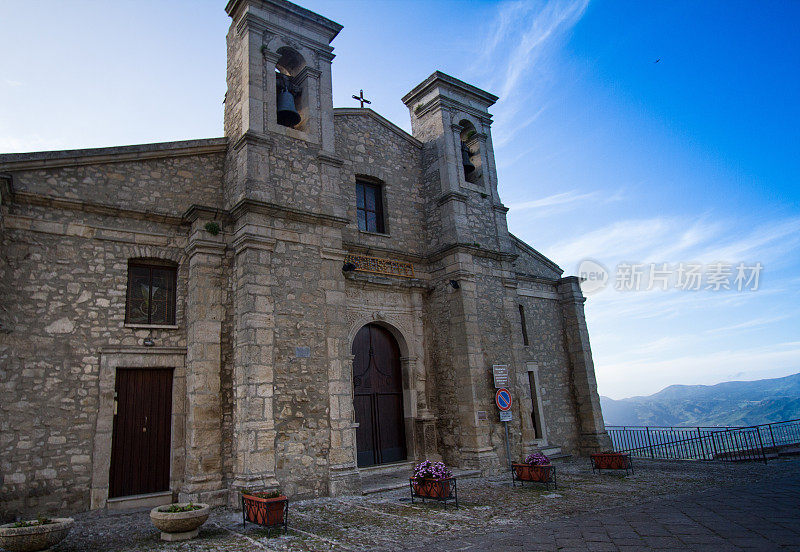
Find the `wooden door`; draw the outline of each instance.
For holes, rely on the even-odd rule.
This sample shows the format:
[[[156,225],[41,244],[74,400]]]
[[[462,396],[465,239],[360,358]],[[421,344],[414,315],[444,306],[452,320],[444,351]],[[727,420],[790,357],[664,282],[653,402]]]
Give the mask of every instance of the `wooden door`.
[[[389,331],[378,325],[370,324],[361,328],[354,339],[353,348],[354,359],[353,364],[354,399],[355,421],[359,424],[356,431],[357,449],[357,464],[361,467],[385,463],[402,461],[406,459],[406,447],[404,426],[402,381],[399,346]]]
[[[109,498],[169,491],[171,441],[172,369],[117,369],[115,391],[116,401],[113,428]]]

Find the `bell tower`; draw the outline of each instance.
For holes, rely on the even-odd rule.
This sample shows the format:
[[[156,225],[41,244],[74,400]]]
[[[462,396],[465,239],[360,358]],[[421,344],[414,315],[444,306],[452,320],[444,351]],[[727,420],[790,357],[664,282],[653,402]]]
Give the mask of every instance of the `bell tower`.
[[[236,183],[229,180],[226,201],[229,208],[254,193],[254,199],[271,200],[258,191],[254,181],[269,181],[267,160],[263,155],[263,146],[284,136],[333,156],[334,145],[331,64],[334,57],[331,43],[343,26],[285,0],[230,0],[225,9],[232,21],[227,37],[227,91],[225,101],[225,134],[236,154]]]
[[[431,347],[441,352],[434,376],[441,394],[456,399],[438,403],[440,433],[455,435],[453,444],[445,443],[441,452],[448,463],[490,471],[500,463],[496,438],[499,425],[482,417],[478,409],[493,402],[493,391],[487,384],[487,364],[520,364],[507,352],[487,358],[487,325],[491,327],[491,335],[513,343],[506,321],[514,319],[513,261],[516,257],[506,221],[507,208],[500,203],[490,128],[492,120],[488,110],[499,98],[474,86],[437,71],[402,98],[410,112],[413,136],[423,143],[423,189],[426,203],[428,269],[433,276],[427,306],[432,329]]]

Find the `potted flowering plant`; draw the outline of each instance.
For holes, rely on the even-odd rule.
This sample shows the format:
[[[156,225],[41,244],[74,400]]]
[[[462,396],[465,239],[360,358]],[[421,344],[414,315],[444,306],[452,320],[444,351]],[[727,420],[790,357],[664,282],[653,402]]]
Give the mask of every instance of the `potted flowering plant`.
[[[593,453],[590,455],[593,471],[598,470],[599,471],[603,469],[622,470],[628,471],[633,469],[631,459],[629,453],[616,452],[612,450],[609,450],[598,453]]]
[[[412,492],[412,502],[414,497],[425,498],[445,501],[449,499],[455,499],[457,506],[456,478],[454,478],[450,469],[442,462],[431,462],[426,460],[414,466],[414,475],[410,480]]]
[[[268,527],[283,525],[285,530],[287,527],[287,522],[288,498],[278,490],[266,492],[251,492],[242,494],[242,503],[243,525],[249,522]]]
[[[161,539],[167,541],[179,541],[192,539],[199,534],[199,528],[208,518],[210,514],[210,506],[206,504],[190,502],[186,503],[174,503],[170,505],[156,507],[151,510],[150,515],[151,521],[161,532]]]
[[[32,552],[50,549],[64,539],[68,534],[73,523],[73,518],[48,518],[41,516],[35,520],[21,521],[0,525],[0,548],[13,552]]]
[[[517,481],[523,482],[527,481],[534,482],[546,483],[549,489],[550,484],[556,485],[555,476],[556,471],[554,466],[551,465],[550,460],[546,455],[540,452],[534,452],[526,457],[523,463],[512,463],[512,486]]]

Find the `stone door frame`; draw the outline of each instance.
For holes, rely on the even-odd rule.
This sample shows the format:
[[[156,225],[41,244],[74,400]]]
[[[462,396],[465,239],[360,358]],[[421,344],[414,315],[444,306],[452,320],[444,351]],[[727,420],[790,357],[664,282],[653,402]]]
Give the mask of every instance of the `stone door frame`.
[[[134,368],[173,368],[173,395],[172,402],[170,490],[174,493],[179,489],[183,476],[185,439],[184,435],[186,411],[185,404],[186,387],[185,380],[185,367],[186,349],[181,347],[108,347],[100,350],[99,401],[93,449],[91,496],[90,509],[104,508],[108,500],[113,432],[114,402],[114,392],[117,369]]]
[[[369,324],[375,324],[388,330],[397,342],[400,352],[400,358],[403,398],[403,415],[406,445],[406,461],[411,461],[417,459],[416,431],[415,422],[418,416],[417,398],[418,390],[416,371],[416,357],[409,356],[410,346],[403,331],[396,325],[373,315],[361,319],[351,327],[348,337],[348,345],[351,349],[357,332],[363,327]],[[354,397],[353,378],[353,357],[351,353],[348,365],[349,394],[351,405]],[[357,448],[355,424],[353,427],[353,456],[355,460]],[[361,469],[355,462],[356,470]]]

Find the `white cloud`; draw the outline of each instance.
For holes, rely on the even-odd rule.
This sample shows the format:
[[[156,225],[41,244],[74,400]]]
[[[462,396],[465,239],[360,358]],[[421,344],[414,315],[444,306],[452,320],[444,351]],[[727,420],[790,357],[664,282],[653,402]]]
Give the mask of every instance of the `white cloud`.
[[[544,208],[553,206],[580,202],[597,197],[598,192],[583,193],[583,195],[574,190],[572,191],[559,193],[535,200],[518,203],[513,203],[508,206],[511,209],[520,210]]]
[[[499,137],[495,145],[499,147],[510,142],[517,133],[534,122],[547,107],[542,98],[556,67],[553,54],[555,46],[559,44],[583,15],[588,5],[588,0],[554,0],[546,2],[524,1],[501,4],[494,22],[481,42],[482,50],[473,67],[473,72],[484,71],[484,87],[498,93],[500,99],[495,109],[495,135]],[[542,105],[536,113],[523,121],[519,121],[517,115],[522,109],[529,110],[531,105]],[[539,96],[539,101],[533,101],[532,96]],[[537,78],[525,78],[534,73]]]

